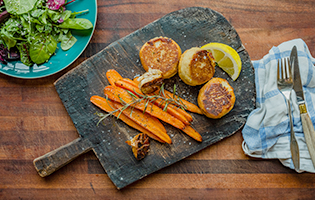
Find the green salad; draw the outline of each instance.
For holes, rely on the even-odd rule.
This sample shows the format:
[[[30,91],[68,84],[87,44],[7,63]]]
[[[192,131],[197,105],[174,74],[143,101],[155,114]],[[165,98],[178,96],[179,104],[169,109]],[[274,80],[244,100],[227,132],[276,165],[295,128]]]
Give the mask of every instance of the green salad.
[[[33,65],[34,63],[41,64],[48,61],[50,57],[54,54],[57,48],[57,44],[60,43],[61,49],[65,51],[71,48],[76,43],[77,39],[72,35],[71,30],[83,30],[92,29],[93,25],[89,20],[82,18],[75,18],[78,15],[89,11],[87,10],[77,12],[73,12],[66,9],[66,5],[70,3],[75,3],[74,0],[67,2],[64,0],[0,0],[0,61],[4,63],[11,60],[18,59],[27,66]]]

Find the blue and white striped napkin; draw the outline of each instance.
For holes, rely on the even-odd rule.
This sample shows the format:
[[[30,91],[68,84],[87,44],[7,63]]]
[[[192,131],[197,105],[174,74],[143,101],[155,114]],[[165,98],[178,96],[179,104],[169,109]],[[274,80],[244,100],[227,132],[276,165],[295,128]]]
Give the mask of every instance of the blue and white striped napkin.
[[[284,166],[294,169],[293,163],[291,158],[290,145],[290,129],[289,118],[285,101],[285,97],[281,94],[277,87],[276,77],[277,75],[277,60],[284,57],[289,57],[293,46],[297,46],[299,61],[301,78],[308,112],[314,126],[315,122],[315,60],[311,55],[305,42],[300,39],[297,39],[285,42],[276,47],[274,47],[260,60],[252,62],[255,72],[256,96],[256,109],[251,112],[242,131],[244,140],[242,146],[245,154],[252,157],[268,159],[279,159]],[[296,98],[295,93],[292,91],[291,100],[294,128],[300,151],[300,172],[306,171],[315,173],[315,169],[311,160],[305,140],[301,123],[300,115]]]

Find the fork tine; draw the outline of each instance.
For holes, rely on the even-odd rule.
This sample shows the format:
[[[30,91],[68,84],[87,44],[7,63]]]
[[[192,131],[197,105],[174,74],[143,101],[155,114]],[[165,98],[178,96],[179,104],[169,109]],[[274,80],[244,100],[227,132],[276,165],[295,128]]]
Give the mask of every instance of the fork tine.
[[[289,62],[289,58],[285,58],[284,60],[283,58],[285,73],[285,78],[286,80],[290,80],[292,76],[291,73],[291,68]]]
[[[284,59],[281,59],[281,67],[283,75],[282,73],[282,79],[285,79],[283,80],[287,79],[287,75],[285,63]]]
[[[290,63],[290,59],[288,57],[287,60],[289,71],[289,78],[292,79],[292,68]]]

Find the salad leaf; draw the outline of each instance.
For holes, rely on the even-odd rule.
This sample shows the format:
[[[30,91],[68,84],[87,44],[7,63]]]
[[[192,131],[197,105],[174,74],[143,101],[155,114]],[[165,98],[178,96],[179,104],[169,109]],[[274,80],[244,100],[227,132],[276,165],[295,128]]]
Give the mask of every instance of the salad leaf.
[[[20,20],[16,19],[14,19],[10,18],[5,24],[4,27],[1,28],[11,33],[15,33],[15,32],[19,31],[20,27],[19,29]]]
[[[49,23],[47,21],[47,10],[44,10],[46,11],[39,16],[39,21],[44,24],[45,24]]]
[[[84,30],[93,28],[93,24],[88,20],[83,18],[69,18],[66,20],[61,24],[57,25],[60,28],[64,28],[80,30]]]
[[[21,14],[26,13],[33,9],[37,1],[38,0],[3,0],[5,4],[6,8],[7,11],[11,14],[16,14],[20,15]]]
[[[30,57],[33,62],[39,64],[46,62],[51,56],[55,51],[57,47],[57,42],[53,37],[52,35],[40,34],[38,35],[37,35],[31,44],[29,50]]]
[[[20,59],[22,63],[28,66],[31,66],[33,63],[30,58],[28,50],[29,48],[27,43],[25,42],[21,43],[20,43],[16,45],[20,53]]]
[[[35,26],[37,30],[41,33],[45,32],[44,31],[45,26],[39,25],[37,25]]]
[[[3,40],[6,45],[7,48],[9,49],[15,46],[17,42],[10,33],[7,32],[2,29],[1,32],[1,36]]]
[[[6,49],[4,45],[4,44],[1,43],[0,46],[0,62],[6,64],[7,64],[6,60],[5,59],[7,55],[8,51],[7,47]]]
[[[61,14],[61,19],[62,17],[63,21],[66,21],[69,17],[70,19],[70,17],[72,13],[71,11],[67,10],[65,11]]]
[[[69,49],[74,45],[77,40],[74,36],[72,36],[71,32],[69,32],[65,35],[61,34],[63,35],[60,37],[61,42],[61,46],[62,50],[66,51],[67,50]]]
[[[44,12],[45,14],[45,10],[38,9],[34,9],[36,10],[31,11],[31,16],[37,18],[39,18]]]
[[[32,30],[31,22],[30,24],[28,21],[27,22],[28,16],[27,14],[24,14],[20,16],[21,24],[23,27],[26,33],[23,35],[28,34],[30,34]]]
[[[50,10],[47,11],[48,17],[52,20],[50,21],[57,22],[61,17],[61,13],[56,11]]]
[[[4,22],[8,19],[10,14],[5,10],[6,11],[1,12],[0,15],[0,23]]]
[[[9,20],[5,22],[3,26],[1,28],[0,35],[4,41],[6,45],[9,49],[12,47],[14,47],[18,39],[19,40],[23,40],[22,36],[21,38],[22,30],[23,27],[22,27],[20,19],[18,19],[10,18]]]
[[[65,0],[0,0],[0,44],[3,44],[4,48],[3,52],[19,50],[19,56],[21,61],[26,65],[30,66],[34,63],[39,64],[43,63],[51,57],[57,48],[57,43],[61,42],[61,50],[69,50],[78,40],[71,34],[71,29],[81,30],[85,30],[93,28],[93,25],[88,19],[76,18],[76,15],[82,14],[88,12],[88,10],[74,12],[67,10],[65,6],[75,0],[65,3]],[[8,60],[2,54],[1,59]]]
[[[89,11],[88,8],[87,10],[83,10],[78,12],[72,12],[71,14],[71,18],[73,18],[77,15],[83,14]]]
[[[65,4],[65,0],[48,0],[47,3],[48,8],[52,10],[58,10],[61,6]]]
[[[0,44],[0,61],[5,64],[6,64],[7,59],[8,60],[15,60],[20,58],[20,55],[18,53],[16,48],[9,50],[3,45],[5,44]]]

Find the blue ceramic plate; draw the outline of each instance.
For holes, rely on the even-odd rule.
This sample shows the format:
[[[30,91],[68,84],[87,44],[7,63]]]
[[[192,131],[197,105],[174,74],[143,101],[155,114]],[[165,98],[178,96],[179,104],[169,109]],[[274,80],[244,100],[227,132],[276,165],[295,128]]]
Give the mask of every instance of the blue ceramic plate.
[[[86,31],[72,31],[73,36],[77,37],[77,41],[72,48],[67,51],[63,51],[60,47],[60,42],[56,51],[56,55],[53,55],[46,63],[39,65],[34,64],[31,68],[25,65],[19,61],[9,62],[5,65],[0,62],[0,72],[7,75],[14,77],[26,79],[32,79],[44,77],[54,74],[64,69],[74,62],[81,54],[87,46],[91,38],[94,31],[96,22],[97,14],[97,0],[89,1],[91,0],[81,0],[68,4],[66,9],[76,12],[88,9],[90,11],[76,17],[80,18],[84,18],[91,21],[93,25],[93,29]]]

